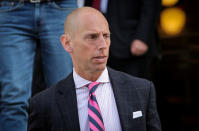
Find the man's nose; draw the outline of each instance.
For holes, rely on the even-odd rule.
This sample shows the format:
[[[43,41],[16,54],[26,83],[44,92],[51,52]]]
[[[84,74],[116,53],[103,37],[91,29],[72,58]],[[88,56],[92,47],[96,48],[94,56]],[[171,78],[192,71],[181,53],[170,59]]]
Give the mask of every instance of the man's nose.
[[[100,37],[98,45],[99,43],[99,49],[104,49],[108,47],[108,42],[106,38],[105,39],[103,35],[101,36]]]

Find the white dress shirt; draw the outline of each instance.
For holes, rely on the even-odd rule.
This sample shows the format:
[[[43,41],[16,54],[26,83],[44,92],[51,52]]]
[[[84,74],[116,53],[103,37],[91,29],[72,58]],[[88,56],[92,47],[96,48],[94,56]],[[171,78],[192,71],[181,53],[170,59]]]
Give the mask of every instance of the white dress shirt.
[[[105,130],[106,131],[121,131],[121,126],[117,108],[112,88],[109,77],[107,68],[105,68],[105,69],[98,79],[96,81],[101,83],[97,88],[95,92],[96,96],[100,109],[104,124]],[[88,108],[89,90],[85,85],[86,85],[92,82],[87,80],[86,80],[78,75],[73,68],[73,76],[75,84],[77,99],[78,114],[79,116],[80,130],[83,131],[89,131]]]

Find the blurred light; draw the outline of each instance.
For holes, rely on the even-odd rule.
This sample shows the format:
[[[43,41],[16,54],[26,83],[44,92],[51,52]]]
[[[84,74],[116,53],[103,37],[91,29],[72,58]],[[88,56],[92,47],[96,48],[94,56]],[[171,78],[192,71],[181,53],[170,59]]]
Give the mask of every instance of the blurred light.
[[[164,6],[168,6],[166,7],[171,6],[172,6],[176,4],[179,0],[162,0],[162,5]]]
[[[184,11],[178,8],[168,8],[164,10],[161,13],[160,20],[160,24],[162,29],[166,34],[171,35],[175,35],[179,34],[182,30],[184,26],[186,21],[186,17]]]

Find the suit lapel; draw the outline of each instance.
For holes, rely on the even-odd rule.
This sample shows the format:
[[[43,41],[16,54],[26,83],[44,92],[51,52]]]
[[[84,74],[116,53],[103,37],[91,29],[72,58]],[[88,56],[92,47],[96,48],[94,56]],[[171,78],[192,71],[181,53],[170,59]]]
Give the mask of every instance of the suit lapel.
[[[131,125],[129,125],[131,119],[132,121],[133,117],[133,115],[132,117],[133,112],[141,110],[141,107],[139,97],[138,98],[136,87],[133,86],[135,85],[129,85],[129,84],[126,80],[127,77],[124,78],[121,74],[116,71],[112,70],[113,69],[108,68],[109,72],[109,75],[110,79],[114,94],[118,111],[120,119],[120,122],[123,130],[124,130],[129,126],[133,126],[131,122]]]
[[[63,119],[68,128],[75,131],[79,131],[80,130],[78,114],[77,103],[75,88],[75,86],[72,73],[64,80],[63,80],[61,84],[56,88],[58,88],[56,93],[55,95],[56,101],[58,105],[58,107],[63,117]]]
[[[120,119],[120,122],[123,130],[125,130],[129,125],[129,121],[132,120],[132,113],[136,111],[139,111],[141,108],[140,102],[135,85],[129,85],[129,84],[126,80],[127,77],[124,78],[120,73],[109,68],[108,69],[109,75],[114,94],[117,107]],[[68,128],[73,130],[74,131],[79,131],[80,129],[78,114],[77,103],[75,88],[75,86],[72,73],[66,79],[62,81],[60,85],[57,87],[56,96],[55,96],[58,107]],[[134,126],[133,123],[131,123],[131,126]]]

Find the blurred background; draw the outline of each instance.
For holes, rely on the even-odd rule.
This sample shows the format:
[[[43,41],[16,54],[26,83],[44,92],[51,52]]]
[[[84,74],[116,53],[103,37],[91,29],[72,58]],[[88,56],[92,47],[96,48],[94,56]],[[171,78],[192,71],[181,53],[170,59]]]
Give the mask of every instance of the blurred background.
[[[198,96],[199,88],[199,19],[198,15],[199,1],[195,0],[162,0],[162,7],[158,26],[160,42],[161,50],[162,55],[160,60],[155,65],[155,69],[153,75],[153,80],[156,86],[157,94],[157,98],[159,111],[162,124],[163,131],[194,131],[199,130],[198,126],[199,124],[199,110],[198,106],[199,94]]]
[[[156,87],[157,94],[157,98],[158,110],[160,115],[162,126],[163,131],[199,131],[199,106],[198,108],[199,92],[199,14],[198,16],[199,0],[162,0],[162,8],[158,24],[159,42],[160,40],[161,54],[160,59],[154,64],[153,77],[153,81]],[[38,51],[36,59],[38,59],[36,63],[34,77],[33,90],[33,95],[41,90],[45,87],[45,83],[43,83],[43,75],[41,66],[39,46],[38,44]]]

